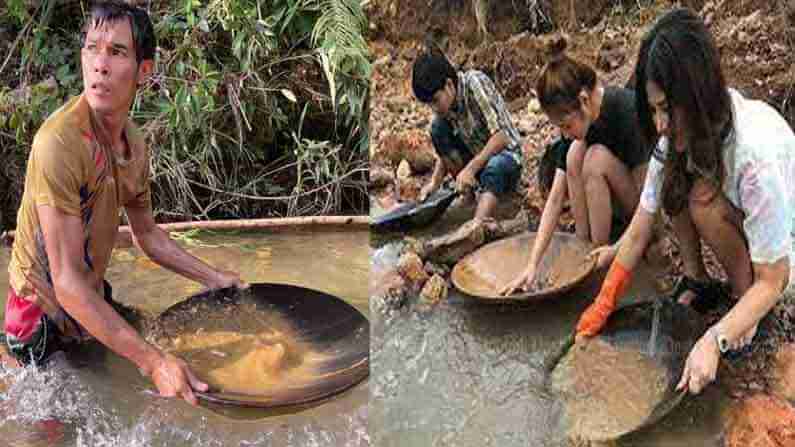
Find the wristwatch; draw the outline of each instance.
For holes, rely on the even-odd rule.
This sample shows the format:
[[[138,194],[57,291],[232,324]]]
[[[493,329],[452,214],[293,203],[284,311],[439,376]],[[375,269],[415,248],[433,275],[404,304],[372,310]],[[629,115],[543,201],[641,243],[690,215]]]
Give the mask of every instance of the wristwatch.
[[[714,324],[709,330],[714,338],[721,354],[722,355],[728,353],[730,350],[730,346],[728,338],[724,335],[718,325],[719,324]]]

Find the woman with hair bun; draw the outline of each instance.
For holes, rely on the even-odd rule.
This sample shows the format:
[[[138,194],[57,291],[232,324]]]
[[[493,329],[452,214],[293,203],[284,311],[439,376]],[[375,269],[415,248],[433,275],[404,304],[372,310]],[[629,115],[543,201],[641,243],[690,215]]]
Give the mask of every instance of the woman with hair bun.
[[[502,294],[510,294],[519,289],[528,290],[534,285],[537,267],[548,246],[567,196],[573,212],[577,237],[592,243],[596,248],[616,239],[627,225],[637,206],[649,156],[648,145],[644,145],[637,124],[636,102],[634,90],[618,86],[605,86],[599,81],[593,68],[566,55],[567,40],[561,36],[551,42],[548,49],[549,59],[537,82],[536,89],[541,107],[552,123],[559,128],[563,137],[549,146],[539,167],[539,188],[548,195],[528,265],[521,275],[502,289]]]
[[[762,101],[752,100],[726,85],[715,43],[701,19],[690,10],[677,8],[661,17],[643,39],[635,71],[640,128],[647,141],[656,141],[638,208],[619,247],[611,247],[604,258],[614,259],[598,296],[581,317],[577,327],[578,338],[594,336],[599,332],[629,284],[632,272],[651,238],[653,218],[662,209],[672,218],[674,231],[679,241],[685,273],[695,283],[708,278],[701,258],[701,240],[711,247],[727,275],[736,304],[698,340],[689,355],[678,387],[697,394],[715,378],[720,356],[750,343],[760,320],[770,311],[785,290],[792,291],[793,207],[795,197],[795,136],[788,124],[777,111]],[[693,287],[688,296],[682,296],[679,301],[686,305],[698,298],[699,287]]]

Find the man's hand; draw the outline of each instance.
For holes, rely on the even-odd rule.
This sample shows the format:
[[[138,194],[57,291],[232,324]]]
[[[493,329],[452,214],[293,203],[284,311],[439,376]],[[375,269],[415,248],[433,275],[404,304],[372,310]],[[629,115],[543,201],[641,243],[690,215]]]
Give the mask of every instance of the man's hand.
[[[474,172],[468,167],[466,167],[460,171],[456,178],[456,189],[462,193],[466,192],[474,187],[477,183]]]
[[[207,283],[206,286],[211,289],[218,289],[230,287],[235,287],[239,289],[245,289],[249,287],[249,284],[241,280],[239,275],[237,272],[229,271],[218,271],[212,281]]]
[[[160,395],[164,397],[180,397],[192,405],[198,405],[198,401],[193,390],[204,392],[208,390],[208,385],[197,379],[184,361],[170,354],[163,354],[156,362],[150,374],[152,380],[157,388]]]

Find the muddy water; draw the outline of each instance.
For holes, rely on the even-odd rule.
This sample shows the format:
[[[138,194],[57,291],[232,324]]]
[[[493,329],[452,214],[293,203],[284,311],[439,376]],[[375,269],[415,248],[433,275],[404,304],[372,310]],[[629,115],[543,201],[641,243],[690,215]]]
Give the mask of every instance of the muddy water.
[[[151,394],[149,382],[127,361],[96,347],[89,346],[67,359],[57,359],[54,366],[46,371],[22,370],[3,375],[11,387],[0,394],[0,445],[33,446],[370,446],[368,431],[368,381],[322,404],[276,411],[234,409],[207,405],[195,408],[174,399],[162,399]],[[344,299],[365,314],[369,315],[366,277],[369,271],[368,231],[328,231],[316,230],[273,234],[224,234],[204,235],[184,246],[192,253],[216,266],[239,271],[248,282],[287,283],[320,290]],[[134,249],[115,250],[107,279],[113,284],[115,297],[128,304],[157,314],[201,288],[197,285],[157,267]],[[8,249],[0,251],[0,288],[4,305],[7,280]],[[53,419],[61,421],[66,426],[44,422]]]
[[[522,309],[474,304],[465,296],[452,291],[449,301],[429,310],[418,306],[387,313],[372,314],[370,435],[377,446],[564,446],[571,445],[563,417],[564,409],[559,397],[544,390],[542,369],[544,360],[563,339],[598,288],[599,282],[593,281],[559,301],[539,303]],[[671,413],[653,426],[628,436],[618,443],[622,446],[642,446],[717,445],[720,429],[719,414],[727,402],[724,392],[716,386],[712,386],[699,396],[687,399]],[[650,272],[636,272],[634,286],[627,296],[638,299],[652,295]],[[389,245],[375,252],[377,257],[386,256],[391,251]],[[383,260],[374,258],[373,265],[384,264]]]

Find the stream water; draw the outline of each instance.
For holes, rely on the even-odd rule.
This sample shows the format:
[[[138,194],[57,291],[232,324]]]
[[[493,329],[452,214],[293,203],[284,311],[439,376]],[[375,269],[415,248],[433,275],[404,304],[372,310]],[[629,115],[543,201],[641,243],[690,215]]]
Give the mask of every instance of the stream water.
[[[480,305],[452,290],[447,301],[431,308],[409,304],[401,310],[371,313],[371,389],[370,434],[378,447],[407,446],[478,446],[571,446],[564,423],[562,402],[543,386],[543,362],[571,330],[578,316],[598,290],[599,281],[592,281],[559,300],[522,307]],[[724,391],[714,384],[698,396],[686,399],[674,411],[657,423],[620,440],[619,446],[678,446],[683,445],[716,446],[720,435],[720,413],[729,400]],[[626,303],[654,295],[650,272],[637,272]],[[373,274],[379,274],[396,261],[396,246],[390,243],[373,251]]]
[[[163,399],[152,394],[149,383],[130,362],[96,346],[89,346],[67,358],[59,358],[47,370],[24,369],[2,373],[7,387],[0,395],[0,445],[21,446],[315,446],[368,446],[368,380],[340,395],[320,404],[277,411],[231,408],[203,404],[197,408],[175,399]],[[184,244],[191,253],[218,267],[239,271],[245,281],[294,284],[322,291],[342,298],[369,317],[367,275],[369,271],[368,231],[303,230],[290,232],[204,234]],[[200,286],[156,266],[135,248],[116,249],[106,278],[114,286],[114,299],[149,312],[158,313],[199,290]],[[7,248],[0,251],[0,286],[3,308],[8,281],[6,269],[10,254]],[[62,428],[49,420],[64,423]]]

